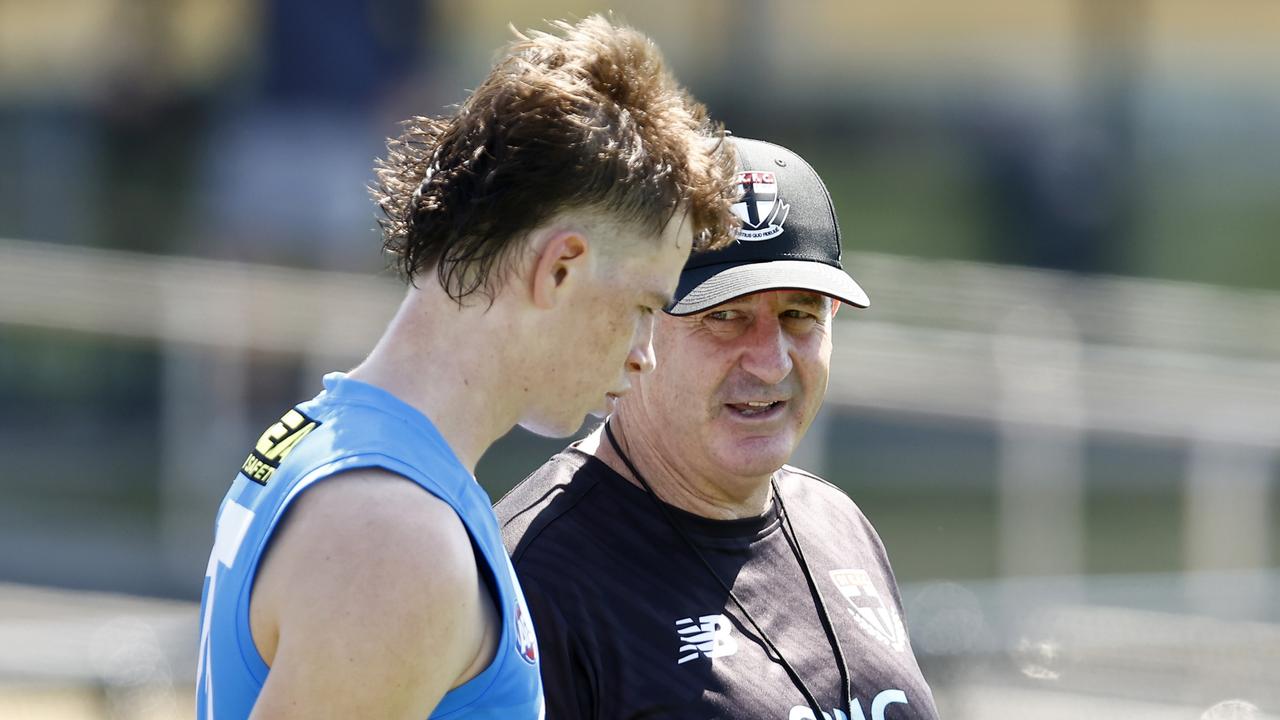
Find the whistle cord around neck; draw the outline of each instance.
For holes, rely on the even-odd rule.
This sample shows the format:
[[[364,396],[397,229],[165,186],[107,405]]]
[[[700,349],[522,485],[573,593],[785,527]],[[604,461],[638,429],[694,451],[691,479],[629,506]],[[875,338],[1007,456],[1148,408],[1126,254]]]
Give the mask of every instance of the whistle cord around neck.
[[[771,479],[771,485],[779,508],[784,530],[790,530],[783,533],[791,545],[801,567],[817,609],[819,617],[837,660],[841,681],[841,686],[845,693],[846,709],[851,713],[853,702],[851,680],[846,659],[838,636],[833,627],[826,604],[813,576],[809,565],[805,557],[782,495],[775,480]]]
[[[737,607],[763,642],[771,658],[782,666],[817,718],[825,717],[817,698],[800,677],[798,673],[727,583],[722,579],[666,503],[661,500],[618,443],[609,423],[606,419],[604,430],[611,446],[635,479],[641,484],[667,521]],[[837,660],[845,696],[846,710],[852,706],[851,686],[846,662],[823,601],[799,545],[776,483],[771,480],[771,487],[778,504],[783,534],[796,557],[814,598],[820,620],[831,644]]]

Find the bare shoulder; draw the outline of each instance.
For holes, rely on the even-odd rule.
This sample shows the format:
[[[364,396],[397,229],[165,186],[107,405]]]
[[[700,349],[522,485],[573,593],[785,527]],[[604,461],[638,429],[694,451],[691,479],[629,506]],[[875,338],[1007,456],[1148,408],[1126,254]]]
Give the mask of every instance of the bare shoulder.
[[[416,602],[392,590],[443,592],[455,585],[471,586],[477,575],[474,556],[466,528],[450,506],[406,478],[382,470],[360,470],[324,480],[298,497],[273,539],[266,564],[275,566],[294,588],[309,587],[339,596],[351,593],[378,595],[367,599],[382,606],[396,602],[414,606],[424,598],[417,597]],[[384,592],[369,593],[375,587]]]
[[[406,478],[385,471],[361,470],[327,479],[300,495],[273,537],[253,589],[250,610],[254,641],[271,669],[259,706],[301,702],[324,704],[326,713],[344,711],[388,717],[411,716],[435,705],[475,661],[485,642],[488,597],[478,573],[468,531],[450,506]],[[280,712],[292,716],[307,708],[291,705]]]
[[[420,563],[427,567],[456,558],[450,553],[397,552],[398,549],[409,550],[412,545],[433,547],[441,551],[460,550],[470,567],[471,550],[467,532],[460,519],[448,504],[405,477],[379,469],[365,469],[342,474],[325,480],[301,495],[295,502],[285,531],[309,536],[313,540],[340,550],[345,557],[358,550],[378,551],[358,558],[362,565],[376,567],[383,564]],[[397,540],[404,544],[398,547],[386,547],[384,542]]]

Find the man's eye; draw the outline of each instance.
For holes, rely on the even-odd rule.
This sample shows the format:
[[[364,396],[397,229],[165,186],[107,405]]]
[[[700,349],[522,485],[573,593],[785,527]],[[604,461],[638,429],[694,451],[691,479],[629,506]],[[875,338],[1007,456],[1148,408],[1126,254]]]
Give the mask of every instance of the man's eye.
[[[808,312],[801,310],[789,310],[784,313],[784,317],[796,319],[816,320],[816,316]]]

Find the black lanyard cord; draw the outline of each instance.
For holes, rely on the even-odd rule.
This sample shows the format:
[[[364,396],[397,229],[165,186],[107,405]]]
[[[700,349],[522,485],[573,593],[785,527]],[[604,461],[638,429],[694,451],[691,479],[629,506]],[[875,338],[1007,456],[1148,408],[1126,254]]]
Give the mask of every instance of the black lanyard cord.
[[[816,698],[790,663],[730,587],[719,575],[666,504],[662,502],[622,449],[614,435],[607,419],[604,426],[605,433],[613,449],[637,481],[642,485],[665,518],[738,608],[763,642],[772,659],[781,665],[815,714],[815,718],[823,718],[824,712]],[[799,545],[792,526],[788,537],[787,529],[791,524],[776,483],[771,481],[772,490],[778,501],[784,535],[797,558],[815,601],[823,627],[835,651],[846,696],[846,708],[851,708],[850,685],[847,667],[838,639],[833,630],[825,606]]]
[[[846,707],[851,712],[853,702],[851,680],[846,659],[838,636],[833,627],[825,601],[817,585],[803,551],[784,501],[776,482],[771,477],[771,485],[782,517],[784,530],[789,530],[789,536],[784,531],[784,536],[788,539],[799,562],[818,610],[818,615],[835,654],[841,679],[841,684],[845,694]]]

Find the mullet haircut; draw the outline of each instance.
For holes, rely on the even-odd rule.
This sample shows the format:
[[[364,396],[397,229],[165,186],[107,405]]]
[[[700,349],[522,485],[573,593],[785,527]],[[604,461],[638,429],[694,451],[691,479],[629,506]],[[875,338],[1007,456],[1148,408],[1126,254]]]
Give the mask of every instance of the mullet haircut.
[[[567,209],[603,210],[610,217],[659,233],[676,213],[686,211],[694,229],[694,251],[717,249],[732,242],[738,222],[729,209],[735,197],[735,158],[721,127],[710,122],[705,108],[677,84],[654,43],[639,32],[596,15],[574,24],[553,22],[553,32],[518,33],[484,81],[450,117],[416,117],[404,122],[402,136],[388,141],[388,155],[375,166],[376,184],[370,190],[381,212],[382,243],[399,271],[411,284],[419,274],[434,269],[444,290],[459,303],[475,292],[494,299],[510,260],[531,230]]]

